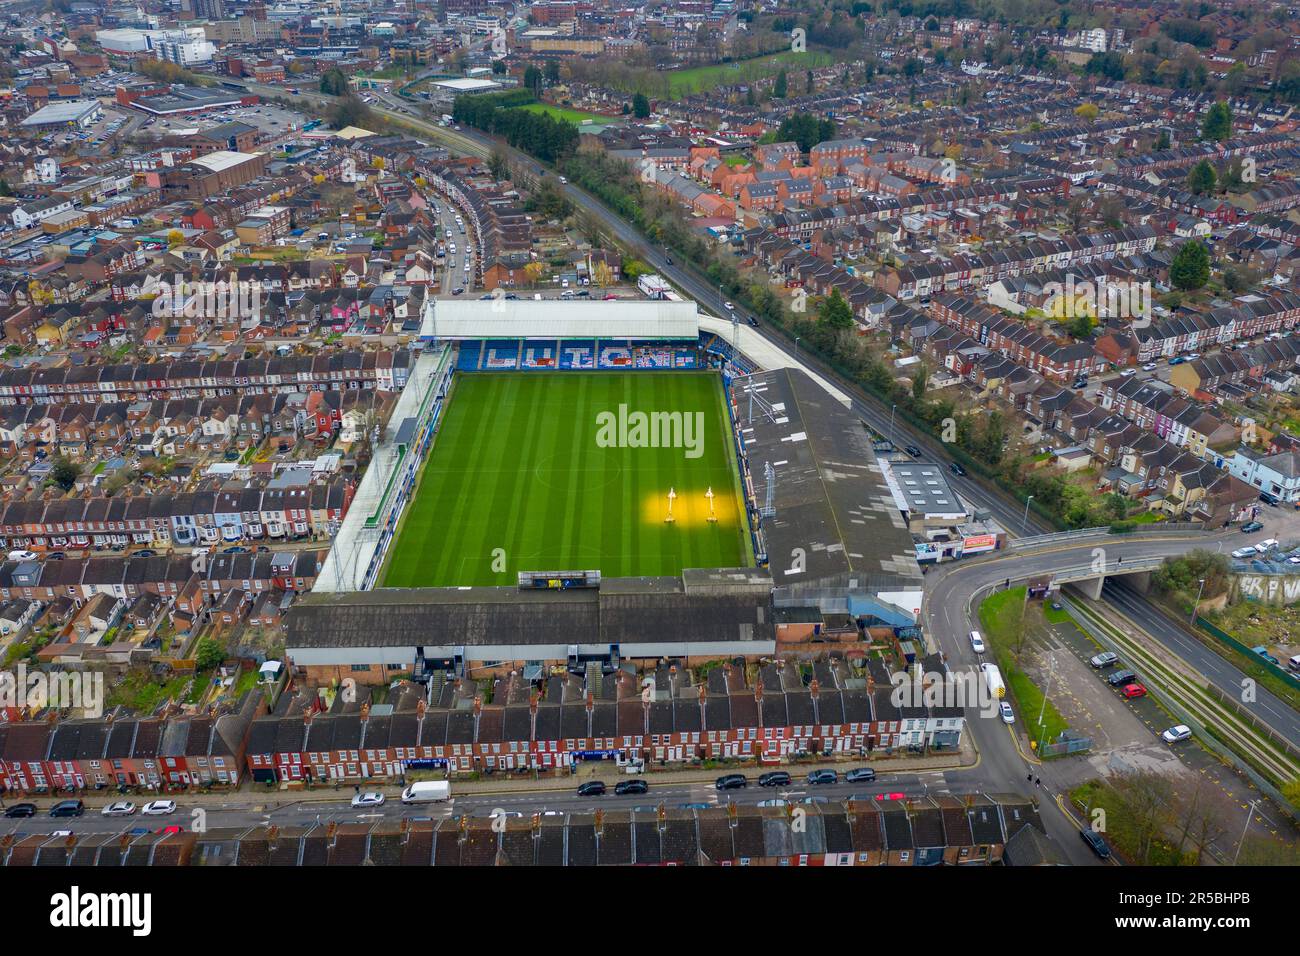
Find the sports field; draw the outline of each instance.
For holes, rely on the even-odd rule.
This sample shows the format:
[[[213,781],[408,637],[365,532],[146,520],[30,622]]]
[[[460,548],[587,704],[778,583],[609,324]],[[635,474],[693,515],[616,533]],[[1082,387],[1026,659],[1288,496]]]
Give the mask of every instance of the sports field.
[[[520,372],[459,375],[436,441],[389,553],[382,587],[516,585],[518,571],[597,569],[607,577],[675,574],[686,568],[752,566],[752,550],[719,376],[705,372]],[[675,492],[672,523],[667,522],[669,489]],[[710,521],[709,488],[717,521]]]

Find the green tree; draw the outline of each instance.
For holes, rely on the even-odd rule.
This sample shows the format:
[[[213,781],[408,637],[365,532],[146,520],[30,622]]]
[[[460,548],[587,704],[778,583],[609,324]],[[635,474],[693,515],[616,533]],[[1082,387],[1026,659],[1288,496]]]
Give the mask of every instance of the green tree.
[[[637,92],[633,97],[632,106],[632,112],[635,117],[643,119],[649,117],[651,113],[650,103],[647,97],[641,92]]]
[[[322,75],[320,82],[320,92],[331,96],[345,96],[349,90],[349,84],[347,76],[338,68],[331,68]]]
[[[356,94],[347,94],[331,106],[327,113],[327,120],[330,126],[336,129],[343,129],[349,126],[364,127],[372,122],[373,117],[369,108]]]
[[[8,197],[13,195],[12,189],[6,180],[0,177],[0,197]]]
[[[1230,138],[1232,134],[1233,119],[1231,110],[1226,102],[1216,102],[1207,111],[1202,121],[1200,135],[1202,140],[1222,142]]]
[[[551,85],[559,84],[560,78],[560,64],[558,60],[551,59],[547,61],[544,67],[543,71],[546,82]]]
[[[225,650],[219,642],[210,636],[205,636],[199,640],[195,650],[195,666],[198,671],[208,671],[214,669],[224,661],[226,654]]]
[[[498,181],[503,181],[509,178],[509,164],[508,159],[503,151],[499,149],[494,149],[491,154],[488,161],[489,170],[494,180]]]
[[[853,315],[851,307],[841,294],[838,289],[833,289],[831,295],[822,299],[818,306],[818,318],[826,327],[834,330],[851,329],[854,325]]]
[[[1168,131],[1162,130],[1159,134],[1153,145],[1153,151],[1159,151],[1168,150],[1171,146],[1171,141]]]
[[[49,480],[63,491],[70,491],[75,485],[81,474],[81,466],[65,456],[59,455],[53,461],[49,475]]]
[[[535,94],[539,94],[542,87],[543,75],[541,71],[535,66],[531,64],[526,67],[523,77],[523,86]]]
[[[1217,184],[1217,176],[1213,165],[1207,160],[1203,159],[1195,165],[1189,173],[1186,181],[1187,189],[1195,195],[1203,195],[1212,192]]]
[[[1186,291],[1191,291],[1204,287],[1210,276],[1210,259],[1208,251],[1204,244],[1197,240],[1189,240],[1182,245],[1175,254],[1170,264],[1170,279],[1175,288]]]
[[[774,83],[772,94],[774,98],[783,99],[787,96],[788,88],[788,78],[785,70],[781,70],[778,74]]]
[[[912,379],[912,396],[915,401],[920,402],[924,400],[928,384],[929,370],[922,362],[918,367]]]

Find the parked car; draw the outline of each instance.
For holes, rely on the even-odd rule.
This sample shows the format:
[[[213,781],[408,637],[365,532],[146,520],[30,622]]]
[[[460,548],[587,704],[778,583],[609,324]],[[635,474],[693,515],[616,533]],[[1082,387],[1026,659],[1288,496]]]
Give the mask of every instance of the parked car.
[[[720,791],[734,789],[741,789],[746,787],[748,783],[747,778],[742,774],[728,774],[718,778],[715,782],[715,788]]]
[[[1110,849],[1100,834],[1090,828],[1085,828],[1080,831],[1081,838],[1093,851],[1100,859],[1108,859],[1110,856]]]
[[[1121,688],[1122,695],[1127,699],[1133,699],[1146,696],[1147,692],[1146,688],[1141,683],[1130,683]]]
[[[999,711],[1002,721],[1007,724],[1014,724],[1015,720],[1014,713],[1009,703],[1004,700],[999,705]]]
[[[35,804],[31,803],[16,803],[6,808],[3,815],[6,818],[21,818],[34,817],[37,812],[37,808]]]
[[[351,800],[351,806],[355,808],[376,807],[384,805],[385,797],[383,793],[372,791],[364,791],[354,795]]]
[[[1280,542],[1276,539],[1271,538],[1260,542],[1255,545],[1256,552],[1262,555],[1278,546]]]
[[[1231,556],[1234,558],[1240,559],[1254,556],[1257,553],[1254,546],[1245,546],[1231,552]]]
[[[1188,726],[1180,724],[1170,728],[1163,732],[1161,736],[1164,742],[1171,744],[1189,739],[1192,735],[1192,731]]]
[[[106,817],[127,816],[133,815],[136,810],[134,803],[127,801],[117,801],[106,806],[102,809],[101,814]]]
[[[1263,530],[1264,526],[1261,522],[1256,521],[1252,521],[1242,525],[1241,529],[1242,533],[1251,534]]]
[[[1119,660],[1118,656],[1115,652],[1106,651],[1091,658],[1089,662],[1092,667],[1096,669],[1103,669],[1117,664]]]
[[[143,807],[141,811],[142,815],[168,815],[176,811],[176,803],[172,800],[163,799],[150,802]]]
[[[816,785],[825,784],[833,784],[838,782],[838,775],[835,770],[827,769],[811,771],[807,776],[807,783]]]
[[[1120,687],[1136,681],[1138,676],[1132,671],[1127,669],[1118,671],[1110,675],[1107,679],[1108,683],[1112,686]]]
[[[582,796],[598,796],[605,795],[607,791],[605,782],[598,781],[587,781],[580,785],[577,790],[577,795]]]
[[[83,815],[85,810],[84,803],[79,799],[72,799],[70,800],[65,800],[55,804],[49,811],[49,816],[54,817],[79,817]]]
[[[876,778],[876,771],[872,768],[855,768],[845,773],[845,781],[849,783],[862,782],[873,782]]]
[[[648,783],[643,779],[624,780],[616,784],[615,789],[615,795],[642,794],[648,793]]]
[[[785,771],[770,771],[759,776],[758,785],[762,787],[766,787],[787,786],[791,784],[791,777],[789,773]]]
[[[184,828],[179,825],[169,825],[158,829],[157,833],[165,835],[172,835],[184,832]]]

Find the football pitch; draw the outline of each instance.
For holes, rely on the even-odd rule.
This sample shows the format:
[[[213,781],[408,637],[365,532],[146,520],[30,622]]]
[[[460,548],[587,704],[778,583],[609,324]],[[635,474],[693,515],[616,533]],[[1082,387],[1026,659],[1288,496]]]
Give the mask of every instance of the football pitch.
[[[754,561],[720,377],[710,372],[520,372],[459,375],[436,440],[388,554],[382,587],[516,585],[518,571],[597,570],[607,577],[677,575],[682,569],[751,566]]]

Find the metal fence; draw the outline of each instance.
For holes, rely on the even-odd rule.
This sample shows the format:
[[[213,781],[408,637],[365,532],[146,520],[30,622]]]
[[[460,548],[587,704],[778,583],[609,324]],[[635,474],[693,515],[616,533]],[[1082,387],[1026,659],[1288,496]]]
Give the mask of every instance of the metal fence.
[[[1092,738],[1081,736],[1069,736],[1062,734],[1063,739],[1052,743],[1044,744],[1040,749],[1040,756],[1051,757],[1079,753],[1090,749],[1093,742]]]
[[[1205,632],[1227,646],[1247,656],[1258,663],[1272,673],[1281,678],[1291,687],[1300,690],[1300,680],[1286,669],[1267,660],[1212,623],[1198,615],[1195,623]]]

